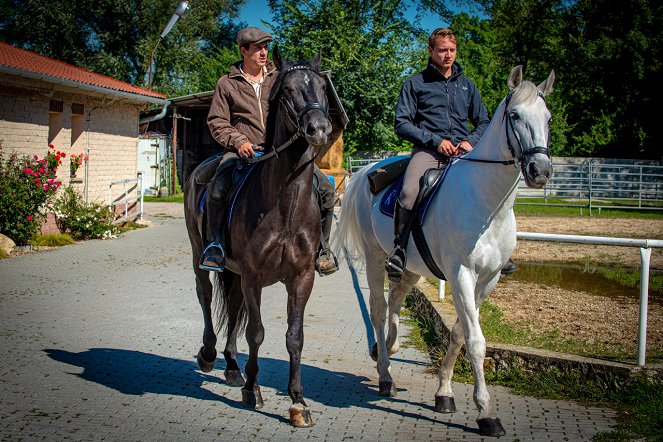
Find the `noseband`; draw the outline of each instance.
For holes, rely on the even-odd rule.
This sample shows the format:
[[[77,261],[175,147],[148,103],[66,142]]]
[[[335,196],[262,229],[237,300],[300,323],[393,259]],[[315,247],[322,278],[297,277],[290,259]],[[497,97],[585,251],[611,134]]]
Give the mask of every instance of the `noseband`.
[[[304,135],[304,131],[301,122],[303,118],[309,111],[317,109],[323,113],[326,119],[330,121],[328,109],[318,102],[307,103],[305,107],[298,112],[296,112],[293,105],[285,97],[279,90],[279,102],[284,108],[286,117],[295,129],[294,133],[286,142],[275,148],[271,151],[259,157],[246,158],[244,161],[250,164],[262,161],[274,156],[292,144],[299,138]],[[311,67],[306,65],[296,65],[289,68],[282,73],[281,84],[289,73],[299,70],[309,70],[317,74],[317,71]]]

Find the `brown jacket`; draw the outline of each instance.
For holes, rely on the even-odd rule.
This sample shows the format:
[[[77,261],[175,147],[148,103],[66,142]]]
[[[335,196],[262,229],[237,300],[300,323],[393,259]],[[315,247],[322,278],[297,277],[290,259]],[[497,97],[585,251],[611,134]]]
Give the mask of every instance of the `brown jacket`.
[[[242,74],[239,68],[241,61],[232,65],[228,74],[221,77],[217,82],[207,120],[213,138],[227,150],[235,151],[247,141],[256,144],[264,143],[267,116],[269,105],[268,101],[271,89],[278,73],[273,62],[268,60],[266,66],[267,72],[260,91],[260,97],[258,98],[253,87]]]

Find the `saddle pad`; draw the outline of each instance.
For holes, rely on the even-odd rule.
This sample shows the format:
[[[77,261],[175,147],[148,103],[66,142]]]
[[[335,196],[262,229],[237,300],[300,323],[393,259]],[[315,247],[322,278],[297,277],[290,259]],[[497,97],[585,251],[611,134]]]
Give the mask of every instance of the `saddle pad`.
[[[391,184],[383,195],[380,202],[380,211],[385,215],[393,218],[395,210],[395,205],[403,185],[404,174],[401,175]],[[451,165],[451,164],[444,169],[442,177],[438,181],[435,187],[431,190],[429,194],[421,203],[416,215],[419,225],[423,225],[423,221],[431,201],[441,186]]]

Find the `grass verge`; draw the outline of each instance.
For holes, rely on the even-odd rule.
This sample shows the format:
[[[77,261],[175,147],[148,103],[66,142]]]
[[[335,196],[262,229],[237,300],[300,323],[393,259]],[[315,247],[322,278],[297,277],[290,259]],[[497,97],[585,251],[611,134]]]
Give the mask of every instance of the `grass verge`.
[[[171,203],[173,202],[178,203],[182,203],[183,201],[183,194],[179,193],[181,194],[169,195],[168,197],[164,197],[144,196],[143,198],[144,202],[166,202]]]

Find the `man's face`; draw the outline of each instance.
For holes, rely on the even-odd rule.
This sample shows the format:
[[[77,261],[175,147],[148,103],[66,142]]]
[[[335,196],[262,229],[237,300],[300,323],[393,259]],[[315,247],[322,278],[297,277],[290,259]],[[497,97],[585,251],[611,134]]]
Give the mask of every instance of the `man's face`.
[[[442,73],[446,73],[452,66],[456,58],[456,44],[448,38],[445,37],[441,38],[436,38],[435,45],[432,49],[429,45],[429,54],[434,65],[438,67]]]
[[[265,66],[267,60],[268,50],[268,43],[258,43],[260,44],[251,43],[248,49],[240,48],[240,51],[243,57],[245,64],[249,63],[254,64],[259,67]]]

